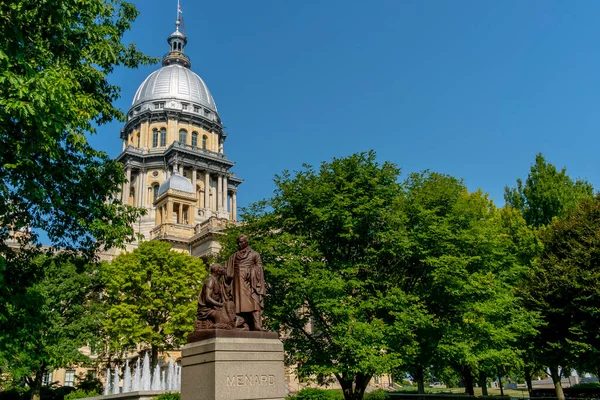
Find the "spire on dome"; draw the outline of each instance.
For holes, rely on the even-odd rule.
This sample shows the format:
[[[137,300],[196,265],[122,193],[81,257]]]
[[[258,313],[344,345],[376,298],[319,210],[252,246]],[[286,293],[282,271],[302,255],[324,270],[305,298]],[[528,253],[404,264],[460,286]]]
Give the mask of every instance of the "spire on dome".
[[[176,31],[169,36],[167,40],[170,47],[170,52],[163,57],[162,64],[164,66],[175,64],[179,64],[187,68],[191,68],[191,63],[188,57],[184,53],[184,48],[187,43],[183,21],[182,9],[178,0],[177,17],[175,24],[176,26]]]

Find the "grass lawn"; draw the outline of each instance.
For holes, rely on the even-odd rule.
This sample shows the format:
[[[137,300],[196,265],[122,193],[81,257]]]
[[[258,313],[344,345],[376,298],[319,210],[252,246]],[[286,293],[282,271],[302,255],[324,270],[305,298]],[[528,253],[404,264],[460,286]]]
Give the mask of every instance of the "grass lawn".
[[[426,394],[447,393],[464,394],[465,390],[464,388],[425,388]],[[529,397],[528,393],[526,389],[510,390],[505,389],[504,392],[505,396],[509,396],[513,398],[527,398]],[[488,396],[500,396],[500,389],[488,388]],[[397,389],[400,393],[401,391],[414,392],[416,393],[416,388],[412,387],[406,387],[401,389]],[[482,392],[480,387],[474,387],[475,396],[481,396]]]

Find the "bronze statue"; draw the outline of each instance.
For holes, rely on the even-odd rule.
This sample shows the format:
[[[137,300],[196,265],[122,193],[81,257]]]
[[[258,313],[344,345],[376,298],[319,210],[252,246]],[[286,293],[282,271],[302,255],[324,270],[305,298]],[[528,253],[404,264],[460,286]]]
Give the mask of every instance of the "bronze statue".
[[[229,257],[227,264],[227,278],[230,282],[233,300],[236,312],[239,318],[235,326],[254,331],[262,331],[262,314],[264,307],[264,297],[266,292],[265,288],[264,271],[260,255],[248,246],[248,235],[240,235],[237,239],[238,251]]]
[[[196,330],[215,329],[234,329],[236,317],[234,305],[229,299],[226,293],[225,286],[221,278],[226,275],[226,268],[218,264],[211,265],[211,273],[205,281],[198,299],[198,304],[197,319],[194,324]]]

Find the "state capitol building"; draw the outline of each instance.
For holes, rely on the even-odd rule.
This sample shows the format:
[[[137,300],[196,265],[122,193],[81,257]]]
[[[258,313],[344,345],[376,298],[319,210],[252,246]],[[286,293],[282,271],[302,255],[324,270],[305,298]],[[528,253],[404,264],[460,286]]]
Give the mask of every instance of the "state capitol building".
[[[121,132],[124,147],[117,158],[124,166],[127,179],[120,194],[122,202],[137,207],[145,208],[147,212],[134,227],[135,232],[143,235],[145,240],[167,240],[175,250],[184,251],[195,257],[205,257],[218,254],[220,247],[214,236],[229,223],[236,221],[236,202],[237,188],[243,181],[230,171],[234,164],[224,153],[224,146],[227,136],[217,110],[215,102],[205,82],[191,70],[191,61],[183,52],[188,41],[177,20],[175,31],[168,37],[169,51],[162,59],[162,67],[148,76],[137,89],[127,116],[127,121]],[[127,250],[138,246],[134,242]]]

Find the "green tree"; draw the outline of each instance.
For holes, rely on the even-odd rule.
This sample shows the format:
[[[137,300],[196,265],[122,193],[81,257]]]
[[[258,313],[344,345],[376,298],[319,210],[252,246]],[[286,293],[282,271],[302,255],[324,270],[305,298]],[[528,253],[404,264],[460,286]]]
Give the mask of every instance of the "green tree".
[[[556,220],[540,233],[544,249],[529,277],[528,299],[531,305],[540,312],[544,322],[536,341],[539,356],[550,369],[557,393],[557,397],[564,398],[558,368],[580,367],[598,374],[600,367],[597,356],[600,350],[600,267],[600,197],[582,200],[578,207]]]
[[[0,300],[4,305],[20,298],[18,291],[25,291],[40,273],[28,259],[40,253],[39,233],[43,232],[53,246],[91,258],[99,248],[116,246],[133,237],[134,233],[130,225],[139,215],[139,211],[116,200],[105,201],[119,190],[125,179],[121,165],[89,145],[85,135],[95,132],[95,127],[124,116],[112,103],[119,95],[119,88],[108,83],[108,76],[116,66],[134,67],[152,61],[136,50],[135,46],[122,44],[123,35],[137,15],[134,5],[118,0],[20,0],[0,2],[0,29],[2,36],[0,47],[0,180]],[[12,318],[7,312],[8,308],[0,309],[0,326],[7,326]]]
[[[514,288],[525,271],[518,258],[509,251],[510,240],[501,213],[481,191],[469,192],[461,181],[449,175],[427,172],[411,174],[406,183],[406,204],[407,228],[410,243],[407,260],[407,267],[403,269],[405,291],[418,297],[434,323],[420,333],[420,347],[408,368],[419,383],[419,391],[423,393],[422,371],[431,364],[449,365],[461,374],[467,393],[473,395],[473,385],[477,372],[485,373],[484,364],[505,363],[515,356],[510,349],[521,331],[531,329],[528,321],[520,311]]]
[[[547,162],[542,155],[538,154],[525,182],[518,178],[516,188],[505,187],[505,199],[508,207],[519,210],[535,237],[539,236],[540,230],[552,222],[554,218],[560,218],[576,207],[580,201],[593,196],[593,186],[584,180],[574,180],[567,175],[566,168],[558,171],[555,166]],[[558,398],[563,396],[559,373],[559,363],[564,366],[571,357],[569,351],[565,348],[561,354],[562,360],[557,357],[547,357],[540,346],[546,339],[542,336],[549,331],[544,331],[539,333],[523,336],[520,342],[519,347],[523,354],[523,361],[524,374],[529,388],[531,391],[531,374],[545,364],[553,372],[551,375],[555,383]],[[526,242],[516,246],[515,251],[530,268],[530,277],[535,279],[536,269],[533,263],[535,258],[539,256],[542,247],[537,240],[532,241],[526,238]],[[525,300],[532,299],[536,296],[530,293],[530,281],[525,279],[521,288],[522,296]],[[542,315],[546,310],[528,302],[530,309]],[[516,244],[521,240],[517,239]]]
[[[399,169],[391,163],[376,163],[374,151],[323,162],[318,170],[308,166],[293,174],[285,172],[275,178],[276,189],[272,198],[253,205],[243,215],[246,225],[230,230],[223,240],[223,258],[235,250],[235,237],[242,231],[250,236],[250,245],[262,255],[268,287],[265,309],[268,325],[274,330],[286,333],[284,340],[287,362],[297,366],[297,374],[302,379],[313,379],[323,383],[334,376],[341,385],[346,399],[362,399],[366,386],[373,375],[389,372],[398,364],[403,353],[391,352],[388,344],[390,340],[410,346],[416,339],[414,325],[418,324],[422,314],[417,301],[399,289],[390,272],[395,267],[405,241],[401,216],[397,211],[402,186],[398,183]]]
[[[187,333],[193,331],[193,324],[196,316],[197,304],[196,299],[207,273],[206,268],[201,260],[186,254],[171,250],[171,244],[158,241],[141,242],[140,247],[131,252],[121,254],[110,263],[102,263],[106,293],[103,301],[106,306],[106,317],[103,322],[110,350],[117,351],[133,349],[140,343],[148,344],[151,348],[152,367],[156,365],[159,351],[175,348],[185,343]]]
[[[19,303],[27,305],[18,309],[11,303],[5,304],[11,317],[10,328],[0,330],[0,359],[5,364],[1,366],[2,372],[8,372],[13,380],[24,380],[32,389],[32,397],[39,400],[43,374],[48,370],[66,367],[73,364],[89,362],[88,358],[79,351],[82,346],[97,344],[101,325],[98,310],[91,302],[100,292],[100,282],[98,278],[98,264],[88,264],[84,259],[74,259],[60,255],[52,257],[38,257],[35,261],[43,274],[39,282],[26,288]]]

